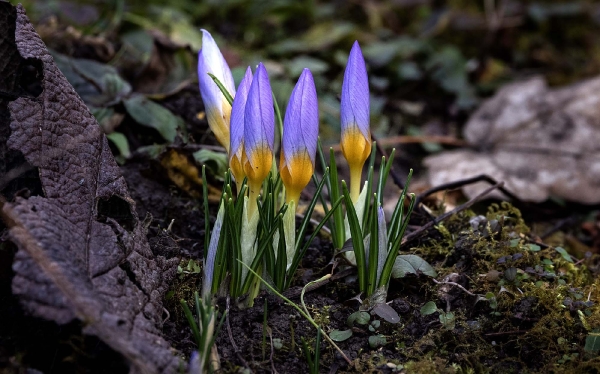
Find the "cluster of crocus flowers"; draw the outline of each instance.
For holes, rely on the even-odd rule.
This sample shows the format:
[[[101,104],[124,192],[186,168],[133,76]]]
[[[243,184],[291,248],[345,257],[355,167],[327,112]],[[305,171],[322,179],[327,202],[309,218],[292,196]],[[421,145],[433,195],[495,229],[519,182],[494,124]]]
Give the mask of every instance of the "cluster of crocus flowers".
[[[210,34],[203,29],[203,46],[199,54],[198,70],[201,94],[204,102],[209,124],[217,139],[227,150],[230,169],[239,191],[243,181],[247,180],[248,196],[237,196],[244,199],[241,242],[243,262],[250,263],[256,251],[255,239],[259,216],[257,209],[257,202],[264,180],[273,168],[275,120],[272,92],[267,71],[263,63],[259,63],[254,74],[249,66],[236,91],[229,67]],[[285,190],[286,202],[289,206],[284,217],[284,232],[285,238],[288,267],[295,251],[295,221],[294,214],[302,191],[313,177],[318,139],[319,117],[317,96],[313,78],[309,69],[304,69],[291,94],[284,119],[279,166],[279,174]],[[356,41],[351,50],[344,76],[341,97],[341,148],[349,166],[351,199],[357,207],[357,212],[362,217],[362,204],[358,203],[361,189],[361,175],[364,164],[371,152],[371,138],[369,124],[369,88],[365,62],[359,45]],[[214,76],[221,83],[220,87],[210,75]],[[232,97],[228,100],[225,90]]]
[[[217,85],[208,74],[215,76],[224,85],[231,97],[235,97],[235,84],[230,70],[228,65],[211,35],[208,31],[202,29],[202,46],[198,56],[198,68],[199,86],[206,113],[209,126],[215,135],[220,144],[228,150],[230,143],[229,123],[232,107]]]
[[[341,148],[344,156],[348,162],[350,174],[350,195],[355,204],[360,196],[361,177],[363,166],[371,152],[371,139],[369,122],[370,118],[369,111],[369,89],[367,73],[364,59],[359,44],[355,42],[350,53],[344,76],[341,97]]]

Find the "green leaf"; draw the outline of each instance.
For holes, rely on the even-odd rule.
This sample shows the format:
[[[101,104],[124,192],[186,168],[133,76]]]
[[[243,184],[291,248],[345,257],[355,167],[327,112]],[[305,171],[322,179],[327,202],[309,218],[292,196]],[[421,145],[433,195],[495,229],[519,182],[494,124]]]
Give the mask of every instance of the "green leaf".
[[[536,252],[537,252],[541,250],[541,247],[539,245],[533,244],[528,244],[525,246],[529,251]]]
[[[440,313],[439,318],[440,321],[446,330],[453,330],[455,327],[455,317],[454,313],[450,312],[446,312],[448,313]]]
[[[427,275],[431,277],[436,277],[437,273],[432,266],[420,257],[416,255],[399,255],[396,259],[392,271],[392,277],[396,278],[400,278],[404,277],[408,274],[416,274],[421,273]]]
[[[141,125],[156,129],[164,139],[170,142],[174,141],[177,134],[177,130],[185,128],[183,120],[164,107],[148,99],[141,95],[136,95],[128,99],[123,101],[126,109],[133,119]]]
[[[76,91],[88,105],[101,106],[117,101],[131,93],[132,89],[130,85],[123,79],[119,75],[116,69],[112,66],[98,62],[93,60],[72,58],[52,51],[52,55],[58,67]]]
[[[129,158],[131,154],[130,152],[129,145],[127,139],[122,133],[114,132],[110,134],[107,134],[106,137],[116,146],[119,151],[120,155],[125,158]]]
[[[333,330],[329,335],[329,336],[333,341],[340,342],[344,341],[348,339],[352,336],[352,330]]]
[[[410,80],[414,81],[419,80],[423,77],[423,73],[420,68],[416,63],[411,61],[407,61],[402,63],[398,65],[397,72],[398,77],[404,80]]]
[[[556,247],[555,250],[559,253],[560,253],[563,258],[564,259],[569,262],[572,263],[574,262],[571,256],[564,248],[560,247]]]
[[[382,346],[388,343],[385,337],[386,336],[380,335],[373,335],[375,336],[370,336],[368,339],[370,347],[374,349]]]
[[[420,312],[422,316],[426,316],[434,313],[437,311],[437,307],[435,303],[433,301],[429,301],[421,307]]]
[[[485,298],[489,301],[489,305],[491,309],[497,309],[498,305],[496,297],[494,293],[490,292],[488,292],[487,294],[486,292]]]
[[[153,145],[144,146],[137,148],[136,153],[143,155],[151,159],[157,159],[166,149],[166,145],[155,144]]]
[[[193,157],[198,163],[207,165],[210,170],[215,177],[220,180],[223,180],[223,175],[227,172],[228,168],[228,159],[226,153],[217,152],[210,150],[206,149],[202,149],[193,153]]]
[[[327,22],[325,23],[318,23],[307,31],[300,39],[288,39],[276,44],[270,46],[270,51],[276,54],[283,54],[293,52],[298,52],[319,51],[324,50],[343,39],[352,32],[356,28],[353,24],[345,22]]]
[[[587,335],[585,343],[584,350],[589,353],[596,354],[600,351],[600,333],[596,332],[591,332]]]
[[[370,320],[370,314],[364,311],[358,311],[353,313],[348,317],[347,322],[347,326],[351,327],[356,323],[363,325],[364,325],[368,324]]]
[[[329,65],[325,61],[308,56],[302,55],[292,59],[292,60],[287,63],[287,68],[289,73],[292,77],[296,77],[300,75],[305,67],[306,68],[310,69],[313,75],[317,75],[321,74],[325,72],[329,69]]]
[[[279,350],[283,348],[283,343],[281,339],[279,338],[273,338],[272,344],[273,342],[273,348],[277,350]]]

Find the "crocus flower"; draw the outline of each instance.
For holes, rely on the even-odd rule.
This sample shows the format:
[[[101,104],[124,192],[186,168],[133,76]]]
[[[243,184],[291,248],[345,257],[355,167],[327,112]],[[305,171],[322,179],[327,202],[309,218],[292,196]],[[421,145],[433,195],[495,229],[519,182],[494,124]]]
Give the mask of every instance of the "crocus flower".
[[[364,59],[359,45],[356,40],[350,52],[343,80],[341,99],[341,149],[348,163],[350,171],[350,191],[352,200],[356,203],[360,193],[361,175],[363,166],[371,151],[371,138],[369,124],[369,90],[367,73]]]
[[[253,78],[249,91],[244,114],[244,152],[246,156],[246,160],[244,160],[244,171],[247,177],[248,181],[250,204],[250,214],[254,210],[261,185],[271,169],[273,158],[274,136],[274,114],[272,94],[267,72],[263,64],[260,62]]]
[[[202,47],[199,52],[198,61],[198,75],[200,91],[207,116],[208,124],[219,142],[228,150],[229,144],[229,124],[231,112],[231,106],[217,85],[207,73],[210,73],[217,77],[233,98],[235,95],[235,87],[233,78],[228,65],[214,40],[208,31],[202,30],[203,35],[202,40]]]
[[[310,70],[305,68],[291,94],[288,106],[285,114],[280,161],[280,173],[282,181],[286,189],[286,202],[294,201],[297,203],[301,192],[306,186],[314,173],[315,157],[317,145],[319,120],[318,111],[318,105],[315,86]]]
[[[246,175],[244,171],[244,165],[246,158],[244,150],[244,132],[245,110],[248,95],[253,78],[251,68],[248,67],[244,77],[240,83],[233,104],[231,113],[229,161],[229,165],[232,171],[235,180],[239,188]]]

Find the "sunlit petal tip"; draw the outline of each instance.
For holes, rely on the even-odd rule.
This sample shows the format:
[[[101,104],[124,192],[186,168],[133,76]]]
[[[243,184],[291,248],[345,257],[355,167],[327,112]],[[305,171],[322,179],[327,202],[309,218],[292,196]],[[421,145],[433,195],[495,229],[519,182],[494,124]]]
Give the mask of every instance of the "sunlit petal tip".
[[[228,65],[211,35],[206,30],[202,30],[203,34],[203,44],[198,56],[198,78],[200,91],[205,108],[209,125],[218,140],[224,147],[228,148],[230,144],[229,135],[229,122],[231,111],[231,107],[217,85],[208,74],[209,72],[219,79],[233,98],[235,95],[235,88],[233,78]]]
[[[261,183],[268,174],[272,164],[274,141],[274,112],[272,94],[267,71],[261,62],[257,68],[250,87],[246,104],[244,116],[244,147],[247,159],[244,166],[244,169],[250,183]]]
[[[343,81],[341,99],[341,120],[342,132],[357,127],[366,139],[370,142],[369,115],[369,90],[368,79],[365,61],[359,45],[357,41],[355,41],[349,55]]]
[[[202,39],[202,46],[201,53],[204,61],[208,67],[208,71],[217,77],[233,97],[235,94],[235,83],[228,64],[227,63],[215,41],[210,33],[204,29],[201,30],[203,34]]]

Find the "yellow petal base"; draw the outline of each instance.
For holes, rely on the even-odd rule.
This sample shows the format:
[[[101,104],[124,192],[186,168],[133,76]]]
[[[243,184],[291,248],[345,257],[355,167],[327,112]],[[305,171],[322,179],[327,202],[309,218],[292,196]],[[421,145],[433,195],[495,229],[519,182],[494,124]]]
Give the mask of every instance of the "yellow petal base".
[[[314,172],[314,167],[308,154],[305,152],[300,153],[293,156],[289,164],[285,164],[285,160],[282,153],[280,163],[281,167],[280,174],[282,181],[286,189],[286,201],[289,205],[290,201],[295,201],[297,206],[301,191],[304,189],[311,179]]]
[[[356,202],[360,193],[361,179],[361,175],[364,164],[371,152],[371,144],[370,139],[366,139],[356,126],[345,131],[342,135],[341,148],[350,168],[350,191],[352,200]]]
[[[206,108],[207,118],[209,126],[218,141],[227,151],[229,154],[230,140],[230,132],[229,128],[230,124],[231,107],[225,98],[223,100],[221,110],[216,107],[210,107]]]

